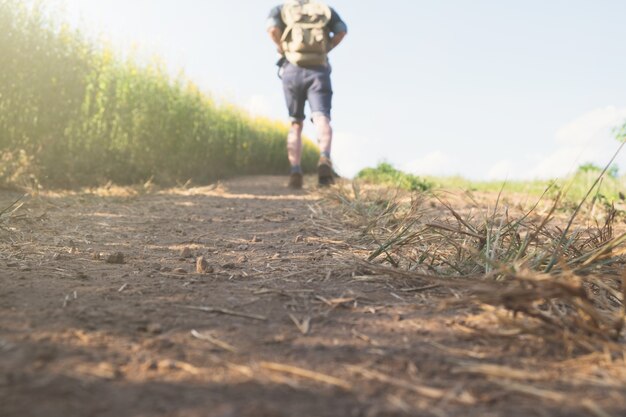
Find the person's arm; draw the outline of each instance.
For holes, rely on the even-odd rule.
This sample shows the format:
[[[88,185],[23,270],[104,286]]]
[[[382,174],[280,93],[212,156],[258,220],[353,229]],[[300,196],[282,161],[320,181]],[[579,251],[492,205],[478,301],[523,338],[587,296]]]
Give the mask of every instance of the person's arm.
[[[285,29],[285,25],[282,19],[281,14],[282,6],[276,6],[271,10],[267,20],[266,26],[269,36],[276,46],[279,54],[284,54],[282,46],[282,39],[283,33]]]
[[[284,54],[281,41],[283,33],[282,29],[278,27],[272,27],[268,28],[268,33],[271,39],[277,47],[277,51],[281,54]]]
[[[329,29],[333,36],[331,38],[329,51],[337,47],[344,39],[347,34],[348,29],[346,24],[335,10],[331,8],[331,19],[329,23]]]
[[[338,46],[343,40],[347,34],[347,32],[341,32],[333,34],[335,35],[330,39],[330,50],[332,50]]]

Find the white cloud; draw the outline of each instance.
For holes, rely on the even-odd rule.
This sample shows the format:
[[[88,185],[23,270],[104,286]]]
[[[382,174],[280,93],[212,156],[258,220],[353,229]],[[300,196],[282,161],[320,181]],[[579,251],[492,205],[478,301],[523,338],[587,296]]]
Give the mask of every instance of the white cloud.
[[[546,155],[540,155],[537,162],[527,171],[521,173],[520,178],[551,178],[563,176],[574,171],[580,164],[591,162],[600,165],[606,165],[620,144],[614,139],[613,129],[623,123],[626,118],[626,108],[609,107],[597,109],[587,113],[559,129],[556,134],[556,140],[557,148]],[[624,166],[626,161],[626,153],[618,158],[618,164]]]
[[[621,124],[626,120],[626,108],[619,108],[612,106],[597,109],[587,113],[561,128],[557,132],[557,143],[565,145],[577,145],[584,146],[588,145],[590,141],[597,141],[605,139],[608,137],[613,137],[612,129]]]
[[[515,172],[515,170],[513,162],[507,159],[504,159],[494,164],[489,170],[487,174],[487,179],[492,180],[503,180],[511,177]]]
[[[420,175],[427,175],[440,176],[453,175],[457,174],[458,168],[454,158],[443,152],[438,150],[429,153],[408,163],[403,164],[400,168],[405,171]]]

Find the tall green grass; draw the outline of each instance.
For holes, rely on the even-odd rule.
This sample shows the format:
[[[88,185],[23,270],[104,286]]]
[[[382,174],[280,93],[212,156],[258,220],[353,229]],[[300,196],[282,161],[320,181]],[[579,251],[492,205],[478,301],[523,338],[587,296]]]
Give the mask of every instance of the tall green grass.
[[[35,181],[54,186],[92,185],[109,181],[126,184],[150,179],[164,184],[191,179],[200,182],[236,174],[275,174],[287,172],[288,163],[284,144],[288,129],[286,124],[253,117],[235,106],[219,104],[182,76],[173,78],[162,63],[140,64],[132,59],[122,59],[110,50],[89,41],[79,32],[54,21],[41,6],[26,6],[16,0],[0,0],[0,183]],[[313,144],[306,140],[302,166],[306,171],[314,170],[318,154]]]

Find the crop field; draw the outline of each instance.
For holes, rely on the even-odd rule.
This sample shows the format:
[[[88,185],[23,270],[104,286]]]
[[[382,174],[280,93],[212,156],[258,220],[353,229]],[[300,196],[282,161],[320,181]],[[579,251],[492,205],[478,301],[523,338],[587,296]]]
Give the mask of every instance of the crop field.
[[[217,102],[184,77],[172,78],[162,63],[139,64],[132,59],[122,59],[109,49],[88,41],[79,33],[62,24],[55,24],[42,8],[25,7],[19,1],[0,0],[0,54],[3,58],[0,68],[0,182],[6,185],[62,187],[102,185],[110,181],[120,184],[131,184],[148,181],[164,184],[184,183],[190,180],[204,182],[238,174],[283,174],[289,170],[284,143],[288,128],[286,124],[252,117],[234,106]],[[302,166],[307,171],[314,169],[318,154],[312,142],[306,141]]]
[[[287,190],[286,124],[257,118],[209,96],[183,77],[173,78],[162,63],[144,64],[121,57],[53,19],[42,7],[26,7],[14,0],[0,0],[0,289],[0,417],[132,416],[137,417],[400,417],[405,416],[466,417],[618,417],[626,415],[626,183],[609,160],[604,168],[585,164],[573,176],[556,181],[478,183],[459,178],[424,178],[398,171],[388,163],[364,170],[353,180],[339,179],[335,186],[319,189],[314,176],[307,174],[303,191]],[[313,143],[306,141],[303,168],[313,172],[319,155]]]

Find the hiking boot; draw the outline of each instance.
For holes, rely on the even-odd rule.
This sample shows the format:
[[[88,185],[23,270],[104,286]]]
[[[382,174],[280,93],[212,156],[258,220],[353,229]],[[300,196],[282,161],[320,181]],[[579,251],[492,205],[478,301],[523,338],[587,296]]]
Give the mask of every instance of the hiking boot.
[[[331,160],[329,158],[322,156],[319,161],[318,166],[318,182],[319,186],[323,187],[332,186],[335,182],[334,177],[334,173]]]
[[[302,173],[296,172],[290,174],[288,186],[289,188],[298,190],[303,188],[303,177]]]

